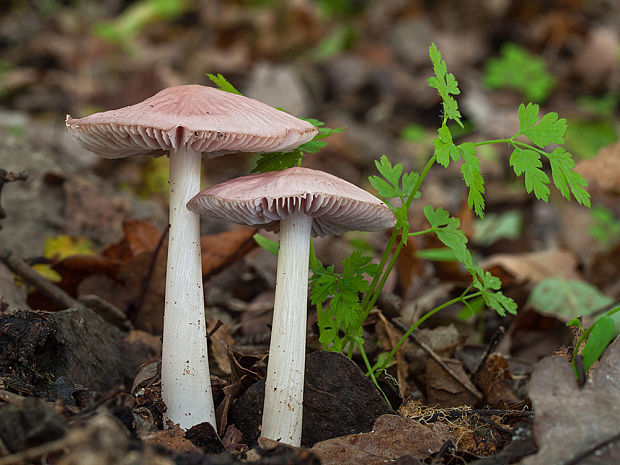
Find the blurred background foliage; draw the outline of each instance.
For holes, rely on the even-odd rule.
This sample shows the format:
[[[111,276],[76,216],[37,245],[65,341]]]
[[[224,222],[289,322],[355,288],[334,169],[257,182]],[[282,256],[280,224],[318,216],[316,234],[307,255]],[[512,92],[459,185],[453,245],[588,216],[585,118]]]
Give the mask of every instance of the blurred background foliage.
[[[463,89],[460,102],[465,124],[457,138],[500,138],[514,132],[518,103],[533,100],[569,119],[567,146],[578,159],[589,158],[618,139],[618,104],[620,92],[620,3],[609,0],[492,1],[454,0],[290,0],[138,0],[3,0],[0,12],[0,126],[13,134],[23,133],[25,124],[35,121],[52,122],[60,134],[65,113],[78,116],[135,103],[168,86],[188,83],[211,84],[205,73],[221,73],[245,94],[303,117],[317,117],[331,127],[344,127],[344,133],[331,136],[328,148],[307,158],[306,165],[328,170],[367,187],[364,177],[372,171],[372,161],[385,152],[407,169],[419,167],[430,153],[440,114],[439,97],[424,82],[431,73],[427,46],[435,41]],[[145,197],[154,194],[165,197],[167,164],[162,160],[143,164],[139,171],[113,167],[116,184]],[[483,170],[490,186],[496,184],[505,192],[514,181],[504,171],[506,154],[492,147],[483,156]],[[254,162],[248,157],[236,157],[231,164],[221,159],[209,161],[209,182],[247,173]],[[456,184],[454,193],[448,187],[439,200],[457,209],[463,192]],[[500,230],[519,225],[510,214]],[[102,174],[112,169],[103,162],[99,168]],[[443,178],[458,177],[459,173],[449,171]]]

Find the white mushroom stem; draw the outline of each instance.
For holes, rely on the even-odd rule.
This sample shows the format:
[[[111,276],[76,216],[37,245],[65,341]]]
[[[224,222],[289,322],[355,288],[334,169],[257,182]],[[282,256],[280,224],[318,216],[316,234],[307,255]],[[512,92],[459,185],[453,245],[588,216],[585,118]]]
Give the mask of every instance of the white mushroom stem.
[[[186,208],[187,201],[200,190],[200,174],[201,154],[181,148],[170,153],[170,222],[166,285],[161,373],[162,397],[167,407],[166,418],[186,429],[205,421],[216,427],[215,415],[210,380],[203,289],[202,282],[199,216]]]
[[[304,380],[306,335],[308,274],[309,249],[312,219],[301,212],[295,212],[280,221],[280,239],[274,309],[265,392],[262,428],[261,436],[300,447],[302,427],[302,411]]]

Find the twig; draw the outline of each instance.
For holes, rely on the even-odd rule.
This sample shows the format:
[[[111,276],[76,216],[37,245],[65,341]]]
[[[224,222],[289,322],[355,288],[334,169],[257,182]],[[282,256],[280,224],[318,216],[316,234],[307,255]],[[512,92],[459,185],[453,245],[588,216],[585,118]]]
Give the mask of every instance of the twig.
[[[25,399],[26,399],[26,397],[7,391],[3,389],[0,389],[0,401],[7,403],[12,403],[21,401]]]
[[[469,380],[464,380],[462,376],[453,371],[439,356],[434,350],[421,340],[417,334],[413,333],[412,332],[411,336],[414,340],[422,349],[428,353],[430,357],[444,369],[447,373],[467,390],[471,394],[478,400],[482,400],[483,398],[482,394],[475,389],[468,385]]]
[[[216,324],[215,325],[212,329],[207,332],[207,337],[209,340],[224,323],[220,320],[217,320]]]
[[[0,250],[0,260],[15,273],[31,284],[46,297],[63,308],[69,308],[74,307],[83,309],[84,305],[38,273],[12,252],[7,250]]]
[[[455,380],[477,399],[481,401],[483,398],[482,394],[475,389],[469,386],[469,380],[465,379],[450,368],[439,356],[436,352],[423,341],[419,337],[415,331],[409,335],[417,345],[421,348],[438,364]],[[405,331],[409,328],[403,328],[403,324],[396,320],[395,323]]]
[[[44,443],[14,454],[0,458],[0,465],[21,465],[41,457],[55,452],[59,452],[75,444],[75,440],[67,440],[70,439],[66,436],[60,439]]]
[[[605,447],[611,444],[620,440],[620,433],[596,444],[582,452],[568,461],[563,463],[562,465],[576,465],[580,463],[584,459],[596,453]]]
[[[68,421],[69,425],[73,425],[75,423],[83,420],[87,414],[91,413],[101,406],[114,399],[125,392],[124,388],[119,388],[108,392],[103,395],[98,399],[93,400],[90,404],[81,409],[77,415],[73,417]]]
[[[574,358],[574,365],[576,369],[578,380],[578,384],[581,389],[585,384],[587,376],[585,368],[583,362],[583,355],[576,355]]]
[[[479,420],[480,420],[499,431],[500,432],[507,434],[512,434],[512,430],[504,427],[489,419],[482,416],[479,416]]]
[[[478,365],[476,369],[470,377],[475,380],[485,366],[487,360],[490,355],[495,349],[505,335],[506,333],[504,326],[500,326],[493,335],[491,339],[487,345]]]

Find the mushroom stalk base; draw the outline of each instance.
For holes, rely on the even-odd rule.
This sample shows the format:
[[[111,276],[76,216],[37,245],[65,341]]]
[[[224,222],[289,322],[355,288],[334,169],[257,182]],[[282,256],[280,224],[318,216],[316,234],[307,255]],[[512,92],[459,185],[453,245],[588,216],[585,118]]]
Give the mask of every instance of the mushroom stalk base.
[[[295,446],[300,446],[302,427],[302,412],[305,360],[309,250],[312,219],[299,211],[280,221],[280,239],[274,309],[266,384],[261,436]]]
[[[206,421],[216,426],[209,372],[207,340],[202,279],[199,216],[186,208],[186,202],[200,190],[200,172],[201,154],[180,149],[170,153],[170,222],[163,337],[161,376],[162,397],[167,407],[165,417],[185,429]]]

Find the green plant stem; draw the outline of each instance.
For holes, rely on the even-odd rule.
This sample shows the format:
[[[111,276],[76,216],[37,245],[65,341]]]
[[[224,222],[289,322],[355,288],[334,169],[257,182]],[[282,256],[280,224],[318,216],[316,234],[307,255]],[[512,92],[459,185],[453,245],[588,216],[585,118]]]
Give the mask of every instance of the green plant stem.
[[[490,140],[478,142],[473,144],[475,146],[491,145],[492,144],[506,143],[513,146],[515,148],[519,147],[527,149],[532,150],[540,154],[548,157],[549,153],[544,150],[527,143],[515,140],[521,133],[520,131],[510,138]]]
[[[511,144],[516,136],[516,135],[511,138],[507,139],[502,139],[488,140],[475,143],[473,145],[477,147],[478,146],[489,145],[493,144],[506,143]]]
[[[363,347],[363,339],[357,338],[356,337],[355,342],[359,349],[365,365],[369,373],[370,377],[372,381],[381,393],[388,404],[391,408],[391,404],[388,399],[386,395],[379,385],[366,354]]]
[[[362,314],[365,318],[361,321],[364,321],[370,312],[377,300],[386,282],[388,277],[396,263],[399,255],[404,245],[402,241],[398,243],[386,270],[384,271],[378,284],[366,306],[363,310]]]
[[[310,241],[310,246],[309,265],[311,270],[316,270],[318,267],[318,259],[316,256],[313,242],[313,238],[311,236]]]
[[[435,154],[434,154],[428,161],[422,171],[417,181],[407,199],[404,210],[407,212],[421,185],[430,170],[435,163],[437,158]]]
[[[433,228],[429,228],[429,229],[424,230],[411,233],[408,234],[408,237],[413,237],[423,235],[434,231]]]
[[[375,274],[371,282],[369,289],[365,294],[360,306],[363,311],[374,292],[378,282],[381,277],[382,271],[387,261],[398,236],[399,230],[394,228],[384,251],[376,273]]]
[[[387,270],[383,271],[399,234],[403,230],[395,228],[392,233],[379,264],[377,272],[371,282],[369,290],[365,294],[360,306],[362,310],[361,314],[366,318],[372,308],[378,297],[388,276],[392,269],[404,244],[402,240],[392,255],[392,259]],[[424,167],[405,203],[401,207],[406,214],[422,183],[430,170],[436,161],[436,156],[434,153]]]
[[[387,357],[386,356],[380,366],[378,362],[372,367],[372,371],[375,373],[384,369],[391,360],[402,345],[415,329],[416,329],[425,321],[441,310],[449,306],[459,302],[466,302],[464,301],[483,295],[480,291],[467,295],[465,294],[470,290],[472,286],[470,286],[458,297],[444,303],[436,307],[428,312],[412,325],[404,335],[400,339],[390,352]]]

